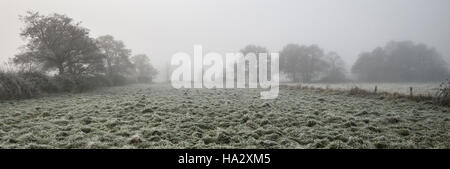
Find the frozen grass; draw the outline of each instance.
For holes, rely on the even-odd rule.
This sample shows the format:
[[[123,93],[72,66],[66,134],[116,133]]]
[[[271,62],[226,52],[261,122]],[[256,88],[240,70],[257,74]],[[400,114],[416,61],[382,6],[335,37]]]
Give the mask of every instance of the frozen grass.
[[[238,89],[200,89],[178,90],[160,85],[132,85],[128,86],[99,89],[88,93],[72,94],[60,94],[41,98],[16,101],[8,101],[0,103],[0,148],[7,148],[446,148],[450,148],[450,108],[401,99],[393,100],[355,97],[308,90],[282,89],[278,98],[274,100],[260,100],[259,90]]]

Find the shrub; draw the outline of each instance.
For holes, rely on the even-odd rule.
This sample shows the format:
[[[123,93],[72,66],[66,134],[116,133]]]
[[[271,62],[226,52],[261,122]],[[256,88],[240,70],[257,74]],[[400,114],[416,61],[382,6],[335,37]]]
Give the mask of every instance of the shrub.
[[[151,83],[152,82],[152,78],[151,77],[139,76],[138,78],[137,76],[137,81],[140,83]]]
[[[355,86],[356,87],[352,87],[349,91],[349,93],[348,91],[349,95],[370,95],[370,92],[367,91]]]
[[[0,100],[10,99],[23,98],[27,98],[32,97],[39,94],[39,89],[34,86],[26,80],[21,77],[16,73],[12,72],[6,72],[0,71]]]
[[[75,76],[67,75],[57,75],[52,78],[52,81],[54,85],[55,85],[58,91],[63,92],[72,92],[76,90],[76,85],[77,87],[75,80],[76,82]]]
[[[47,93],[53,92],[57,92],[57,88],[51,80],[51,79],[49,76],[42,72],[34,72],[28,71],[30,72],[21,72],[17,74],[23,79],[29,82],[32,86],[36,88],[40,91],[49,92]]]
[[[110,86],[113,84],[112,81],[105,76],[100,75],[92,76],[86,76],[63,74],[65,75],[58,75],[51,77],[42,72],[34,72],[30,71],[26,72],[0,71],[0,100],[12,99],[29,98],[40,94],[43,92],[47,93],[60,92],[80,92],[104,86]]]
[[[112,86],[112,82],[105,76],[98,75],[96,76],[87,76],[76,79],[78,80],[77,83],[79,91],[84,91],[100,87],[111,86]]]
[[[129,83],[130,82],[125,76],[119,75],[111,75],[110,79],[112,84],[115,85],[125,85]]]
[[[52,78],[54,83],[57,87],[58,91],[65,92],[80,92],[103,86],[110,86],[111,84],[110,80],[103,76],[88,76],[70,75],[67,74],[63,75],[58,75]]]

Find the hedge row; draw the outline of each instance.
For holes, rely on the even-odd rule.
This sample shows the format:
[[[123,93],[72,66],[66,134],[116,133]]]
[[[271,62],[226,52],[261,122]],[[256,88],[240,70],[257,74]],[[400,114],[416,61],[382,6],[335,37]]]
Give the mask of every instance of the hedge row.
[[[49,76],[43,73],[39,72],[6,72],[0,71],[0,100],[15,99],[29,98],[45,93],[70,92],[80,92],[103,86],[110,86],[114,83],[112,81],[104,76],[99,75],[97,76],[85,76],[67,75],[63,75]]]

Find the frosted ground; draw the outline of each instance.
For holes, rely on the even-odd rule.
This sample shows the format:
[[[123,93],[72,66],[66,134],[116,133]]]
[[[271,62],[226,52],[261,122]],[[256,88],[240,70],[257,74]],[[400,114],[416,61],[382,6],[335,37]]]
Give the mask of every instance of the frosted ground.
[[[402,99],[392,100],[373,97],[354,97],[343,94],[333,94],[315,91],[282,88],[277,100],[260,100],[259,90],[237,89],[201,89],[179,90],[160,85],[134,85],[120,87],[106,88],[80,94],[61,94],[17,101],[7,101],[0,103],[0,148],[7,148],[450,148],[450,108],[440,107],[426,102],[420,103]]]

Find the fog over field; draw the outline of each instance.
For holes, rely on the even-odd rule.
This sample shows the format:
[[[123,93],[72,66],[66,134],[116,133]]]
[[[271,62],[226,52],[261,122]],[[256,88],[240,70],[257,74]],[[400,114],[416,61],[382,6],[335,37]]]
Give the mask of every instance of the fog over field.
[[[234,52],[239,50],[247,44],[255,44],[267,47],[271,51],[279,51],[286,43],[295,43],[308,45],[316,43],[328,51],[334,51],[340,54],[349,67],[354,63],[360,52],[373,50],[376,46],[380,46],[392,40],[400,41],[407,40],[423,43],[434,47],[448,59],[450,55],[450,13],[448,0],[383,0],[379,1],[371,0],[341,0],[337,1],[327,0],[248,0],[244,1],[236,0],[221,1],[199,0],[186,1],[178,0],[112,0],[7,0],[1,0],[0,5],[0,19],[3,23],[0,32],[0,61],[5,61],[18,53],[18,49],[23,43],[19,35],[20,29],[24,26],[18,19],[18,15],[24,15],[26,11],[32,10],[47,14],[55,12],[68,15],[78,21],[82,21],[82,26],[89,28],[93,37],[109,34],[125,42],[128,48],[133,49],[133,53],[146,53],[161,72],[157,79],[158,81],[165,80],[165,66],[175,52],[187,52],[192,53],[194,44],[204,45],[204,51],[225,52]]]
[[[121,149],[173,148],[190,149],[244,148],[259,149],[350,149],[450,149],[450,0],[0,0],[0,149],[44,148]]]

